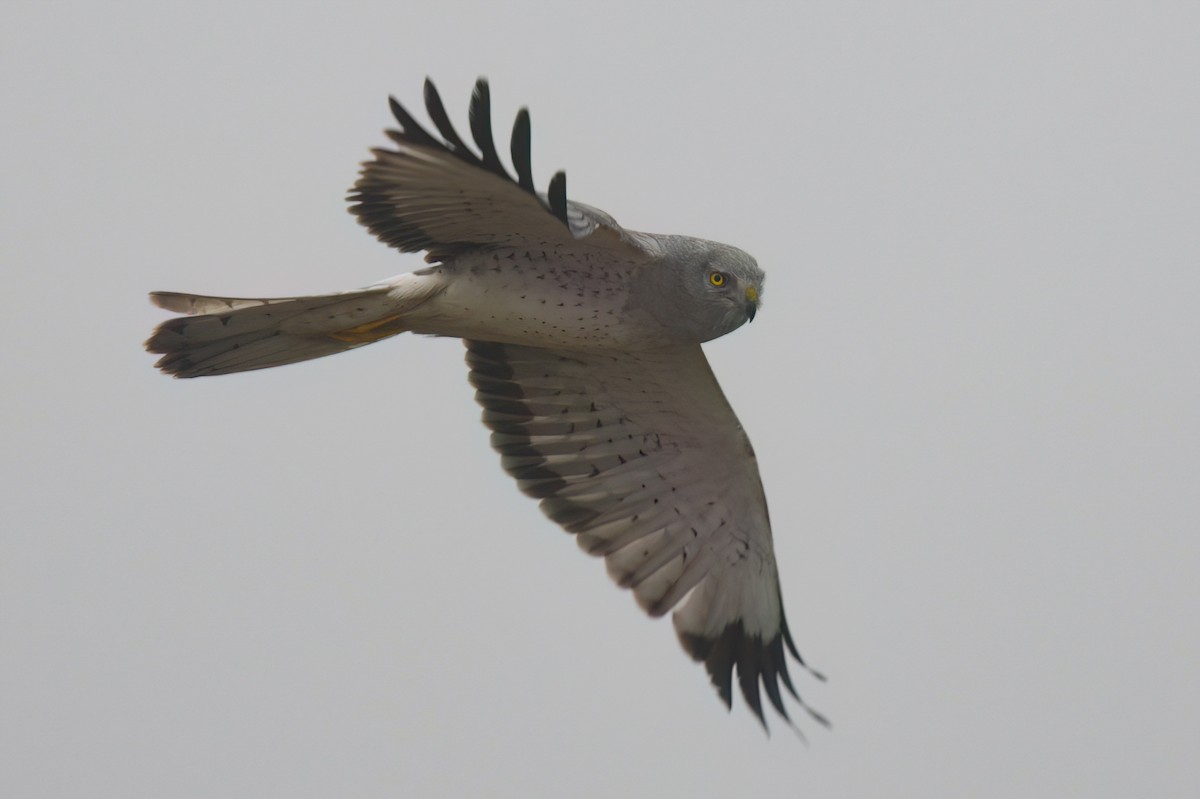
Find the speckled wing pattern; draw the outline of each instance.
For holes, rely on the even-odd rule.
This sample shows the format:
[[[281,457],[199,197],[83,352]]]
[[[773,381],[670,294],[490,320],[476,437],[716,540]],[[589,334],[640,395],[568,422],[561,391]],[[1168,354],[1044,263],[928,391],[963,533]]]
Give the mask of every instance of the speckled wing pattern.
[[[640,606],[656,617],[684,603],[672,617],[683,648],[695,659],[703,662],[724,703],[731,705],[733,672],[736,666],[741,694],[765,727],[760,685],[774,709],[788,720],[779,682],[822,724],[826,721],[801,702],[789,675],[784,647],[803,665],[789,632],[782,607],[766,504],[753,450],[698,345],[637,352],[569,351],[467,341],[470,378],[505,469],[549,517],[574,534],[583,550],[605,558],[612,578],[632,590]]]
[[[491,128],[490,91],[486,80],[478,80],[469,105],[469,123],[479,154],[470,149],[456,130],[433,83],[427,79],[423,90],[426,108],[443,140],[439,140],[425,130],[399,102],[389,97],[391,109],[401,129],[385,131],[398,149],[373,148],[374,159],[364,163],[362,173],[348,197],[351,212],[380,240],[405,252],[427,251],[429,260],[440,260],[465,251],[488,247],[544,248],[579,242],[580,249],[613,251],[644,258],[640,244],[603,211],[567,200],[565,172],[555,173],[545,194],[537,193],[532,172],[530,116],[526,108],[518,112],[512,134],[510,152],[517,176],[514,180],[499,158]]]

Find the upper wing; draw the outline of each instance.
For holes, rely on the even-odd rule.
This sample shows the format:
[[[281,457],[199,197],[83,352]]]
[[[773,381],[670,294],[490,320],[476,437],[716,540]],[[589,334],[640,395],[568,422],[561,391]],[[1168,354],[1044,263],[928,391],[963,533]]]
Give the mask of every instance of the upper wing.
[[[531,169],[529,112],[523,108],[517,115],[509,151],[518,177],[514,180],[500,161],[491,132],[489,85],[481,78],[475,86],[469,109],[471,132],[481,154],[476,155],[453,128],[435,86],[427,78],[424,89],[425,106],[442,139],[432,136],[392,97],[389,104],[402,130],[385,131],[398,150],[373,149],[374,160],[366,162],[349,197],[352,213],[380,240],[403,251],[427,250],[434,260],[471,248],[544,246],[548,244],[576,244],[582,250],[624,251],[629,255],[643,258],[650,254],[643,238],[622,228],[603,211],[566,200],[566,173],[555,173],[546,196],[536,193]]]
[[[632,352],[566,351],[467,341],[470,377],[503,465],[524,492],[541,500],[542,511],[572,533],[587,552],[605,557],[610,574],[651,614],[658,617],[688,599],[672,616],[682,646],[696,660],[703,661],[724,702],[731,705],[733,669],[736,665],[742,695],[765,727],[759,684],[776,710],[787,720],[778,681],[800,702],[788,673],[784,647],[802,664],[784,618],[766,505],[753,450],[698,346]]]

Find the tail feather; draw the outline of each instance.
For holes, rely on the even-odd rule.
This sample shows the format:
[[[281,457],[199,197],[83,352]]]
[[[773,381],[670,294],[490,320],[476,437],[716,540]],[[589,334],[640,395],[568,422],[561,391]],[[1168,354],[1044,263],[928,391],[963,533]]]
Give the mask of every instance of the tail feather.
[[[320,296],[262,299],[216,297],[169,292],[152,292],[151,301],[165,309],[189,315],[170,319],[159,325],[145,344],[147,351],[164,356],[155,364],[160,370],[180,378],[217,375],[272,367],[334,354],[406,331],[402,314],[413,306],[414,298],[397,297],[394,284],[365,289]]]
[[[149,293],[152,303],[166,310],[181,314],[196,315],[221,313],[248,307],[291,302],[300,298],[238,298],[197,295],[177,292],[158,291]]]

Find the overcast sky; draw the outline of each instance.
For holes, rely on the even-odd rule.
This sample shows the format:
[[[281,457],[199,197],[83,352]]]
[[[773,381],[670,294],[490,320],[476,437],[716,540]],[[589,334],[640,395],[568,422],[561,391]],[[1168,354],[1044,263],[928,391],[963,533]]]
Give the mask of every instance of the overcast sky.
[[[0,23],[3,432],[0,492],[0,794],[6,797],[761,796],[1196,796],[1200,731],[1200,10],[1191,3],[789,3],[732,12],[726,4],[352,3],[239,3],[7,3]],[[665,620],[653,622],[504,476],[478,417],[457,341],[403,337],[323,361],[230,377],[178,382],[158,374],[140,344],[165,315],[145,300],[154,288],[251,296],[350,289],[422,265],[379,244],[346,213],[344,196],[369,148],[383,144],[389,93],[416,109],[428,73],[462,128],[473,79],[489,76],[498,131],[528,104],[538,185],[565,167],[573,198],[604,208],[629,228],[723,240],[753,253],[769,276],[759,319],[706,349],[760,456],[790,625],[802,652],[830,681],[794,674],[804,699],[833,719],[833,732],[802,721],[808,747],[779,724],[769,739],[741,705],[728,714]]]

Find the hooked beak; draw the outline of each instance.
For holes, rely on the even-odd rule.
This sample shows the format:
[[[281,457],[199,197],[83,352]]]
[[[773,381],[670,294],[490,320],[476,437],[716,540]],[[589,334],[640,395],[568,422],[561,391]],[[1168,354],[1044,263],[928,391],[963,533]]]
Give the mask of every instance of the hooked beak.
[[[755,287],[751,286],[746,288],[745,294],[747,302],[746,311],[748,321],[752,322],[756,315],[758,304],[758,293]]]

